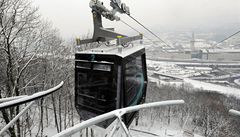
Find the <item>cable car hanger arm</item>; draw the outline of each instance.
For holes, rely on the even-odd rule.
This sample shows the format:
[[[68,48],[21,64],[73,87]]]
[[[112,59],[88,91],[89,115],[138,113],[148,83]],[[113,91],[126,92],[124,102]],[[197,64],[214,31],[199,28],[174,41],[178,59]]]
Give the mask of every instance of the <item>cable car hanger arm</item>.
[[[99,42],[103,42],[118,38],[119,39],[124,38],[126,39],[120,41],[128,42],[141,39],[142,39],[142,35],[141,34],[133,37],[129,37],[125,35],[118,33],[114,32],[114,29],[112,28],[104,28],[102,24],[102,17],[106,17],[105,18],[110,20],[111,21],[118,21],[121,19],[115,14],[118,12],[124,14],[130,15],[130,11],[128,5],[127,7],[125,3],[121,3],[121,0],[111,0],[110,5],[112,8],[112,10],[110,10],[103,5],[103,2],[102,2],[98,0],[91,0],[89,5],[92,10],[93,17],[94,31],[93,36],[91,39],[87,39],[83,40],[77,39],[77,45],[88,44],[88,43]],[[119,43],[120,39],[117,44],[122,45],[126,43]]]
[[[120,19],[119,17],[115,15],[118,12],[122,14],[125,14],[130,15],[130,10],[128,6],[127,7],[125,3],[121,3],[121,0],[111,0],[110,5],[113,9],[111,10],[107,9],[103,4],[104,3],[98,0],[91,0],[89,5],[91,9],[92,8],[95,11],[99,12],[102,16],[112,21],[117,20],[115,21],[119,21]]]

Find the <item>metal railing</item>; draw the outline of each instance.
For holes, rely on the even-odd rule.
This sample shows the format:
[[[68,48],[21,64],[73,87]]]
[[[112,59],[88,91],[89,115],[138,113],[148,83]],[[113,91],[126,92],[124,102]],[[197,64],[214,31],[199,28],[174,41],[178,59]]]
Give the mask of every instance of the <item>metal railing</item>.
[[[0,135],[0,136],[10,128],[21,116],[25,114],[30,107],[34,104],[34,101],[33,101],[29,104],[16,116],[2,129],[1,128]]]
[[[240,117],[240,111],[237,111],[232,109],[230,110],[229,111],[230,116],[231,115]]]
[[[48,95],[51,94],[59,89],[63,86],[64,82],[61,82],[60,84],[52,88],[45,91],[42,91],[29,96],[16,97],[14,97],[18,99],[16,99],[2,103],[0,105],[0,110],[15,106],[17,106],[25,103],[30,102],[43,97]],[[10,99],[8,98],[6,99],[4,100],[6,100]]]
[[[2,103],[14,100],[24,97],[28,96],[26,95],[22,95],[24,96],[18,96],[14,97],[4,98],[0,99],[0,103]]]
[[[7,124],[0,132],[0,136],[1,136],[22,116],[23,116],[34,103],[35,101],[36,100],[43,97],[48,95],[51,94],[59,89],[63,86],[64,82],[61,82],[60,84],[52,88],[45,91],[42,91],[29,96],[26,95],[14,97],[0,99],[0,110],[7,109],[10,107],[17,106],[25,103],[29,103],[23,110],[8,123]]]
[[[122,120],[122,116],[127,113],[132,113],[130,112],[138,111],[142,109],[146,109],[151,108],[163,106],[174,105],[178,105],[186,103],[183,101],[185,100],[171,100],[167,101],[164,101],[152,103],[145,104],[134,106],[129,107],[112,111],[108,113],[98,116],[83,122],[78,124],[73,127],[67,129],[53,136],[54,137],[65,137],[70,136],[86,128],[94,125],[104,121],[115,117],[117,118],[121,128],[124,130],[125,134],[129,137],[131,137],[130,133],[126,126]],[[117,127],[116,125],[108,136],[111,137],[112,137],[117,129]]]
[[[143,109],[145,109],[163,106],[184,104],[184,100],[167,100],[169,101],[164,101],[145,104],[133,106],[121,109],[115,110],[110,112],[93,118],[78,124],[73,127],[67,129],[55,135],[54,137],[66,137],[78,132],[88,127],[95,125],[108,119],[110,119],[116,117],[117,121],[116,125],[115,125],[111,131],[107,136],[109,137],[113,137],[118,129],[119,126],[123,129],[124,133],[129,137],[131,137],[130,133],[127,127],[123,121],[122,120],[122,116],[125,114],[129,113]],[[26,103],[29,103],[23,110],[6,125],[0,132],[0,136],[2,136],[19,118],[23,116],[34,103],[35,101],[36,100],[43,97],[53,93],[63,86],[63,82],[60,83],[60,84],[55,87],[45,91],[39,92],[29,96],[26,95],[15,97],[6,98],[0,99],[0,110],[4,109],[8,109],[9,107],[16,106]]]

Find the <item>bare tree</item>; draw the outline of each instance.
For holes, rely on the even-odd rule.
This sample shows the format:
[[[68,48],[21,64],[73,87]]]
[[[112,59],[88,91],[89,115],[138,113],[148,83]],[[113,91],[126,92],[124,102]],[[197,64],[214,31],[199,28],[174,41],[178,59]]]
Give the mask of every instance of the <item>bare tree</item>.
[[[34,66],[36,62],[38,49],[40,46],[40,32],[39,28],[40,24],[40,18],[37,13],[38,9],[31,6],[31,2],[27,0],[2,0],[0,3],[0,27],[1,53],[4,64],[6,64],[3,68],[1,73],[6,76],[6,80],[0,85],[5,89],[1,92],[0,97],[5,97],[18,96],[22,94],[30,83],[36,78],[36,74],[34,75],[28,75],[28,69]],[[16,108],[12,108],[8,111],[9,110],[3,110],[1,111],[5,121],[7,124],[13,117],[19,113],[20,108],[18,105]],[[14,131],[15,127],[10,128],[9,131],[11,136],[21,136],[21,123],[19,119],[16,124],[17,133]],[[25,81],[23,83],[23,77]]]

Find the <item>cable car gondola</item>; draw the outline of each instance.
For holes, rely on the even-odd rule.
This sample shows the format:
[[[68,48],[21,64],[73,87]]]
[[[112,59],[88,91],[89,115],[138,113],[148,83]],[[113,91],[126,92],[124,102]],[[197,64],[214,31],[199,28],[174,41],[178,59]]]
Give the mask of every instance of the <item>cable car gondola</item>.
[[[118,36],[117,41],[118,46],[104,47],[106,48],[101,47],[94,49],[78,52],[75,55],[75,105],[78,112],[82,120],[86,120],[105,113],[118,109],[139,104],[145,101],[147,82],[147,73],[146,62],[145,47],[137,45],[136,46],[118,47],[131,41],[136,40],[142,39],[142,35],[131,37],[127,37],[123,35],[118,34],[111,30],[102,28],[102,22],[101,18],[102,14],[98,11],[105,12],[101,9],[104,9],[102,3],[96,0],[92,0],[89,5],[93,8],[94,28],[95,29],[93,38],[91,39],[81,41],[81,44],[91,43],[92,42],[105,41],[108,39],[116,39],[116,36]],[[136,113],[132,113],[126,115],[123,120],[126,125],[130,125]],[[114,119],[100,123],[101,124],[97,125],[105,128],[109,126]],[[112,17],[116,18],[116,15],[108,15],[107,17]],[[115,5],[114,8],[120,8]],[[100,6],[101,10],[98,10]]]

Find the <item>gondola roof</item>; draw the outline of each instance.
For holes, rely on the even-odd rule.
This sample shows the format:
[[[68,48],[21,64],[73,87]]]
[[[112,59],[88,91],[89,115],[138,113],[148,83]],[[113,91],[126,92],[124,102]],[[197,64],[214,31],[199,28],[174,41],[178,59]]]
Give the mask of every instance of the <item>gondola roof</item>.
[[[143,50],[144,50],[144,46],[140,45],[135,45],[133,46],[129,46],[124,48],[122,47],[113,46],[109,47],[102,47],[102,46],[98,48],[87,50],[75,53],[78,54],[88,54],[103,55],[114,55],[124,58],[138,51]],[[119,49],[120,47],[122,51],[120,52],[119,53]]]

